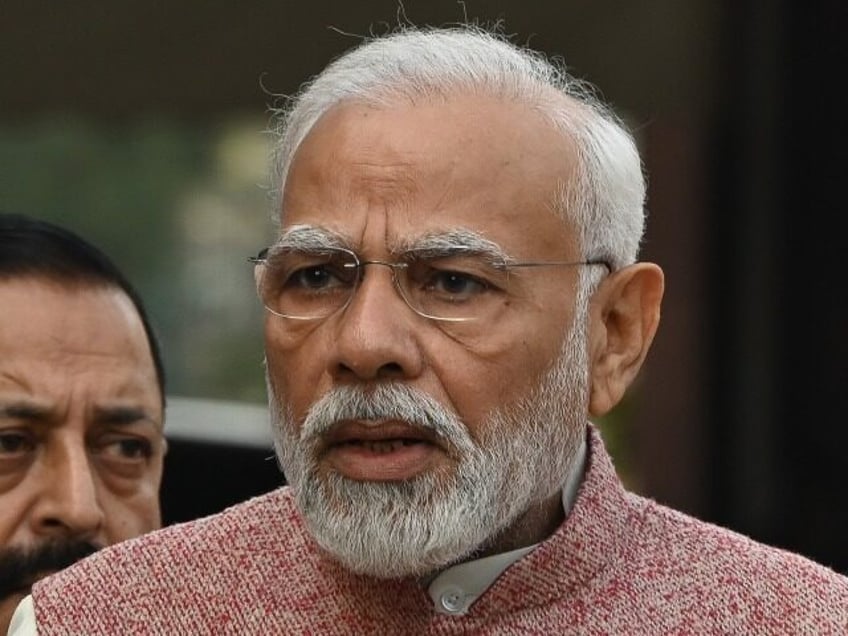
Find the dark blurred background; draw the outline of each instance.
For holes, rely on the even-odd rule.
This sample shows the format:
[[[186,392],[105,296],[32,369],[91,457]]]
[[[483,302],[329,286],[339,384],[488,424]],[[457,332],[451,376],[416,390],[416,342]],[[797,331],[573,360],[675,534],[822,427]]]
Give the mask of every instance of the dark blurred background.
[[[594,83],[636,132],[650,180],[649,223],[643,256],[665,268],[668,286],[662,326],[643,373],[625,402],[602,424],[627,483],[643,494],[848,572],[848,497],[845,492],[848,439],[848,320],[843,223],[846,172],[845,83],[848,4],[841,0],[621,0],[426,0],[341,2],[154,0],[94,1],[0,0],[0,208],[62,221],[102,245],[127,270],[148,301],[164,342],[172,393],[248,405],[264,401],[259,330],[261,318],[245,257],[271,240],[270,207],[263,187],[270,94],[289,93],[360,36],[383,31],[401,21],[438,25],[470,19],[500,24],[515,40],[563,57],[573,73]],[[168,461],[164,495],[167,521],[191,518],[274,486],[281,479],[265,442],[241,443],[239,416],[232,415],[228,440],[207,440],[202,422],[184,426]]]

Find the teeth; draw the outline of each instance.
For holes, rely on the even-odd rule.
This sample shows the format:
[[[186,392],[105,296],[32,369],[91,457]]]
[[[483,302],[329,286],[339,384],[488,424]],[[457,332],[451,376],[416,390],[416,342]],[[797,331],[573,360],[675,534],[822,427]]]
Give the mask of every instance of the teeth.
[[[390,453],[398,450],[406,446],[416,443],[414,440],[396,439],[391,440],[369,441],[363,440],[359,440],[356,444],[360,445],[375,453],[384,454]]]

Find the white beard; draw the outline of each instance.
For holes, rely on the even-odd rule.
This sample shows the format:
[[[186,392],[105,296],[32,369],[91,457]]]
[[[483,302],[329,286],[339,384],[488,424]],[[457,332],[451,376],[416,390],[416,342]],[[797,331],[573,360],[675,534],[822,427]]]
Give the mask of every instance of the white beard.
[[[534,389],[511,405],[493,410],[479,429],[479,443],[474,442],[458,416],[427,395],[400,382],[388,382],[368,390],[356,385],[332,389],[311,407],[300,427],[283,407],[268,378],[270,408],[277,454],[308,528],[315,540],[340,563],[357,573],[386,578],[424,575],[466,558],[484,548],[533,505],[543,502],[562,488],[585,434],[588,394],[586,328],[586,316],[579,303],[574,322],[557,359]],[[394,419],[434,431],[459,459],[457,469],[449,474],[425,473],[403,482],[358,482],[336,473],[319,474],[315,450],[322,435],[341,419]]]

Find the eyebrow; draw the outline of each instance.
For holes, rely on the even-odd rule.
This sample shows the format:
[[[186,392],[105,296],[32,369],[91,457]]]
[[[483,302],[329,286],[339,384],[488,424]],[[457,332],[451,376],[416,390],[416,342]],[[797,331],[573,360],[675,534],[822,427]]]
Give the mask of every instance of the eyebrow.
[[[504,266],[515,260],[499,245],[475,231],[463,228],[459,228],[443,232],[435,232],[402,242],[402,252],[414,252],[428,258],[454,256],[460,253],[466,255],[481,257],[494,266]]]
[[[158,426],[159,422],[145,408],[130,406],[116,406],[112,407],[94,407],[94,421],[99,424],[122,425],[129,425],[141,421],[146,420]],[[32,403],[19,401],[0,404],[0,419],[15,419],[41,421],[47,423],[56,419],[53,410],[49,407]]]
[[[271,251],[286,250],[319,251],[323,249],[350,249],[349,242],[342,237],[326,229],[308,225],[294,225],[287,229],[280,237],[275,244],[270,247]]]
[[[51,412],[49,408],[26,402],[11,402],[9,403],[0,404],[0,419],[16,419],[39,420],[48,419]]]
[[[475,231],[464,228],[459,228],[441,232],[432,232],[412,239],[402,240],[391,252],[399,254],[413,252],[427,258],[455,256],[459,253],[467,255],[480,256],[495,266],[508,265],[515,260],[499,245]],[[339,235],[324,228],[306,225],[296,225],[287,229],[273,246],[271,250],[291,250],[318,251],[328,249],[352,249],[349,242]]]
[[[141,407],[123,406],[116,406],[112,407],[96,407],[94,410],[94,421],[101,424],[124,425],[132,424],[143,420],[147,420],[156,425],[159,424],[154,417]]]

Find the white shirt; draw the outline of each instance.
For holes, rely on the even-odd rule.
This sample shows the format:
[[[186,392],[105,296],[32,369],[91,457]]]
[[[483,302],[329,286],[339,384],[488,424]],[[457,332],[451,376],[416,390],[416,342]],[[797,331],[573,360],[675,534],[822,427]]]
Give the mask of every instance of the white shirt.
[[[466,613],[473,602],[483,594],[507,568],[533,550],[538,543],[507,552],[493,555],[457,564],[446,569],[433,578],[428,585],[428,593],[434,604],[434,609],[441,614],[461,615]],[[567,476],[562,491],[562,504],[566,517],[573,506],[584,473],[586,450],[585,439],[578,449],[570,472]]]
[[[31,595],[28,595],[19,603],[13,615],[7,632],[8,636],[37,636],[37,630],[33,604]]]

